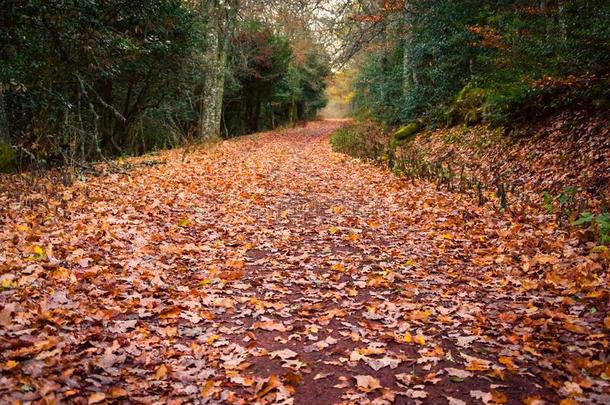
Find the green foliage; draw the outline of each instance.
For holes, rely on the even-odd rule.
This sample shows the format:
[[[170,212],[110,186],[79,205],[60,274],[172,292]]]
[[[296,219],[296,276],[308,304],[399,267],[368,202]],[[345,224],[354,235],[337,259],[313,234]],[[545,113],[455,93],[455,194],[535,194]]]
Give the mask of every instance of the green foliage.
[[[14,170],[15,166],[15,152],[13,148],[9,143],[0,141],[0,173],[8,173]]]
[[[521,83],[508,84],[500,86],[490,92],[485,107],[485,119],[494,126],[517,127],[526,125],[545,116],[566,108],[586,110],[594,112],[599,111],[606,111],[610,106],[610,77],[599,77],[585,76],[577,79],[573,78],[567,78],[562,81],[550,81],[532,85]]]
[[[601,244],[610,244],[610,213],[607,212],[597,215],[584,211],[586,212],[581,213],[579,218],[571,224],[578,226],[587,226],[585,227],[593,226],[596,228]]]
[[[401,46],[394,46],[391,51],[371,55],[359,71],[354,84],[354,92],[353,107],[357,116],[362,119],[370,117],[387,124],[393,125],[400,122],[403,115],[402,82],[402,64],[403,51]]]
[[[225,93],[224,104],[224,119],[227,135],[231,136],[253,132],[312,118],[326,105],[325,90],[325,79],[330,73],[327,59],[321,50],[313,48],[300,58],[295,54],[291,45],[286,37],[276,33],[270,28],[256,22],[248,22],[241,27],[231,42],[229,72],[229,84]]]
[[[36,0],[28,2],[10,2],[0,15],[0,33],[1,55],[0,80],[6,90],[4,94],[11,135],[35,156],[51,162],[75,155],[82,159],[96,158],[102,153],[113,155],[125,153],[139,153],[168,144],[172,122],[191,119],[194,104],[182,101],[194,98],[194,92],[202,78],[197,71],[205,29],[203,17],[179,0],[134,1],[121,3],[88,1],[52,2]]]
[[[355,87],[354,114],[393,124],[422,119],[428,124],[471,124],[484,120],[498,126],[521,126],[566,107],[605,111],[610,107],[609,72],[610,56],[610,3],[575,0],[533,3],[522,0],[510,0],[494,3],[473,0],[435,1],[414,0],[410,2],[412,24],[410,29],[401,29],[405,14],[389,15],[385,20],[384,34],[374,53],[368,54],[360,65]]]
[[[334,152],[347,154],[356,157],[362,157],[366,155],[365,144],[364,140],[359,132],[353,127],[346,127],[338,130],[332,135],[330,141]]]
[[[179,0],[130,1],[117,3],[80,0],[57,2],[35,0],[26,2],[8,2],[0,15],[0,82],[12,142],[23,148],[24,155],[33,162],[59,163],[99,159],[103,156],[138,154],[157,149],[177,146],[200,132],[205,106],[202,101],[219,76],[226,76],[222,118],[225,135],[236,135],[312,118],[324,104],[325,77],[330,73],[328,59],[319,47],[313,46],[304,51],[293,52],[293,44],[277,29],[255,21],[241,21],[234,36],[229,18],[222,13],[229,7],[227,2],[205,2],[200,5]],[[216,67],[213,58],[224,64],[225,44],[229,44],[228,66]],[[222,26],[221,34],[209,31]],[[228,42],[222,35],[230,35]]]

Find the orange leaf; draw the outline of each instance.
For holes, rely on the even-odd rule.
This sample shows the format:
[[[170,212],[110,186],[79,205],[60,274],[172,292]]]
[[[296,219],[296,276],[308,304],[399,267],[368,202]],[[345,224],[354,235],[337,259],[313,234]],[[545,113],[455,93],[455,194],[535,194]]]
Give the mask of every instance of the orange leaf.
[[[257,394],[257,398],[262,398],[270,392],[275,389],[281,386],[282,385],[279,379],[276,375],[272,374],[262,388]]]
[[[161,379],[162,379],[167,375],[168,371],[168,369],[166,365],[163,364],[157,368],[155,374],[156,378],[160,380]]]
[[[89,405],[99,403],[105,400],[107,394],[99,392],[94,392],[96,393],[91,394],[88,399],[88,403]]]

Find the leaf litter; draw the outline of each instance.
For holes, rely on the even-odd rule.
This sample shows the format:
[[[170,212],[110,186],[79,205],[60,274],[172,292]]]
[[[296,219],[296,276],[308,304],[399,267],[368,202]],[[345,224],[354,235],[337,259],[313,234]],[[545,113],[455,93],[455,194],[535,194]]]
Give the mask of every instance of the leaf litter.
[[[432,403],[608,403],[609,381],[608,250],[583,247],[578,238],[537,217],[516,219],[422,182],[405,182],[378,168],[329,151],[328,135],[342,123],[320,122],[301,128],[246,137],[189,154],[184,164],[180,150],[164,152],[165,164],[89,178],[58,194],[47,196],[48,205],[33,205],[8,192],[9,177],[2,177],[0,251],[0,402],[102,403],[118,402],[225,403]]]

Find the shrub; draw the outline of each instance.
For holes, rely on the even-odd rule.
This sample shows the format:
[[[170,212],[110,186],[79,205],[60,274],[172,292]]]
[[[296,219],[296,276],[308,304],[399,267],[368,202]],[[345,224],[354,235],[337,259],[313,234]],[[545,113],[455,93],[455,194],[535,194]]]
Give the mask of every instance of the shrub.
[[[501,86],[489,93],[485,106],[485,119],[495,127],[504,126],[511,129],[521,126],[526,127],[532,122],[566,108],[584,110],[592,112],[606,111],[610,105],[610,76],[598,76],[584,75],[579,77],[572,76],[558,79],[548,77],[528,84],[523,83]]]
[[[332,135],[330,141],[334,152],[344,153],[356,157],[363,157],[366,155],[365,144],[364,140],[356,129],[352,127],[346,127],[338,130]]]
[[[607,212],[597,215],[592,214],[588,212],[583,212],[577,220],[572,223],[573,225],[578,226],[583,226],[587,227],[592,226],[596,228],[599,238],[601,244],[610,244],[610,213]]]

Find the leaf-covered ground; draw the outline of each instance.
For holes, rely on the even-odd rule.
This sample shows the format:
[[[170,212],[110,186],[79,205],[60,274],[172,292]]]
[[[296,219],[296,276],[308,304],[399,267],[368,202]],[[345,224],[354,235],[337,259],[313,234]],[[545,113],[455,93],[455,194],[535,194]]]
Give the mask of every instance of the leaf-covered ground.
[[[298,129],[243,138],[187,155],[185,163],[181,151],[166,152],[161,165],[136,165],[130,172],[88,178],[54,195],[21,197],[8,187],[11,178],[2,179],[0,250],[0,402],[93,403],[116,402],[171,403],[377,403],[484,404],[609,403],[608,250],[582,244],[541,216],[521,223],[459,195],[439,191],[425,182],[402,182],[383,170],[331,152],[327,135],[340,124],[326,121]],[[49,202],[45,208],[31,202],[39,199]]]

